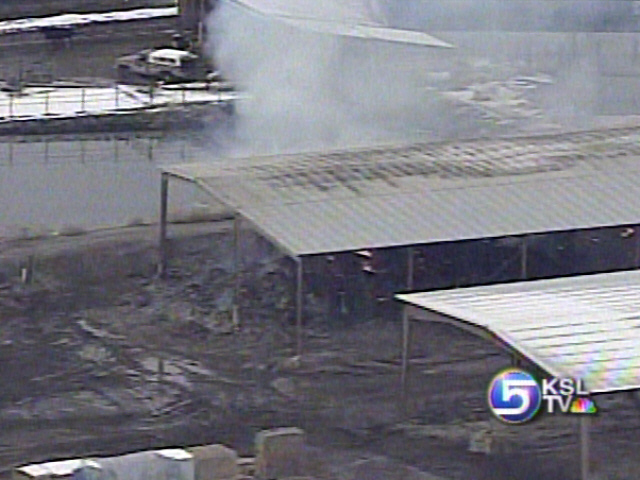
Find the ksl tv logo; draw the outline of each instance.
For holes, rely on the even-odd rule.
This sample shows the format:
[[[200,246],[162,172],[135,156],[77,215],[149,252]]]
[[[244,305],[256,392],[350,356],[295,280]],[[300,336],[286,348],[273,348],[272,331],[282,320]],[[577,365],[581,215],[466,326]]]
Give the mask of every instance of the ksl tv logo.
[[[597,408],[586,389],[582,380],[567,378],[543,378],[540,383],[527,371],[517,368],[510,368],[497,373],[490,383],[488,391],[488,405],[496,417],[506,423],[515,424],[524,423],[533,419],[544,406],[547,413],[584,414],[597,414]]]

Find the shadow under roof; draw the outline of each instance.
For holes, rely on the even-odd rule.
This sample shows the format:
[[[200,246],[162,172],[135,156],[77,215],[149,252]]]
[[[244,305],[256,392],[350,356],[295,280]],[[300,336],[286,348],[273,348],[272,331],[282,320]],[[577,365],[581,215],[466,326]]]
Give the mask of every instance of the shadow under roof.
[[[163,167],[165,173],[195,183],[251,222],[293,256],[388,247],[632,224],[640,222],[640,127],[495,140],[481,140],[385,147],[327,153],[268,156]]]
[[[396,299],[435,315],[443,315],[459,326],[472,325],[498,337],[513,349],[520,352],[553,376],[583,379],[590,393],[603,393],[640,388],[640,271],[619,272],[448,290],[396,295]]]

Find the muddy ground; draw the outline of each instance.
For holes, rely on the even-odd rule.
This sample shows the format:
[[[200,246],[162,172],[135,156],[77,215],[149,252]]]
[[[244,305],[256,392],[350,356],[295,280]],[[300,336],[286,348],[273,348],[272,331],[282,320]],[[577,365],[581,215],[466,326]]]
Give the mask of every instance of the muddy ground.
[[[4,478],[14,465],[78,456],[111,455],[151,448],[225,442],[247,457],[253,454],[254,433],[265,427],[295,425],[306,429],[311,447],[309,474],[319,478],[369,479],[575,479],[579,478],[576,418],[546,417],[527,427],[501,428],[491,422],[484,397],[489,378],[510,361],[496,346],[449,327],[426,325],[414,328],[409,400],[405,406],[399,402],[401,331],[397,311],[366,322],[354,317],[338,324],[313,298],[306,298],[304,352],[300,359],[295,357],[295,328],[290,324],[293,282],[289,262],[250,234],[245,235],[239,330],[229,321],[233,290],[232,237],[228,223],[171,225],[171,266],[167,280],[157,278],[156,228],[144,226],[29,240],[0,239],[0,466]],[[96,26],[82,32],[69,44],[47,43],[35,33],[0,39],[0,77],[6,78],[28,69],[54,76],[111,77],[116,56],[169,41],[174,20],[153,20],[138,28]],[[640,409],[630,396],[597,399],[601,412],[593,424],[592,461],[598,479],[637,479]],[[480,437],[490,428],[496,436],[492,455],[469,452],[470,438]],[[28,284],[21,282],[21,270],[32,260],[34,276]],[[425,474],[403,471],[398,465],[412,466]]]
[[[144,226],[43,239],[0,241],[0,261],[0,469],[6,474],[13,465],[75,456],[110,455],[156,447],[225,442],[247,457],[253,454],[253,435],[262,428],[295,424],[307,430],[310,449],[309,473],[319,478],[410,478],[398,465],[408,465],[427,473],[415,478],[472,479],[578,479],[578,453],[575,418],[546,417],[529,426],[504,428],[490,421],[484,398],[488,378],[510,360],[492,344],[446,326],[421,326],[414,329],[409,401],[403,406],[399,399],[401,329],[398,316],[392,313],[367,322],[354,318],[339,325],[306,295],[303,357],[295,357],[295,328],[289,323],[293,283],[289,261],[249,232],[244,232],[239,330],[230,321],[233,288],[232,237],[228,222],[171,225],[171,263],[167,280],[157,278],[156,228]],[[594,421],[593,465],[601,479],[636,479],[639,414],[631,397],[600,398],[601,415]],[[491,428],[495,433],[492,455],[469,452],[470,440]],[[33,261],[33,278],[24,285],[19,273]]]

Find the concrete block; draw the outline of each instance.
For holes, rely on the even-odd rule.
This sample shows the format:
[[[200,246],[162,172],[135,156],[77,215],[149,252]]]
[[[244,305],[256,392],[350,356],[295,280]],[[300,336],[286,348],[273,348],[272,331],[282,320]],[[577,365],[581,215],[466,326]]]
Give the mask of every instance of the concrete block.
[[[304,432],[298,428],[278,428],[259,432],[256,437],[256,479],[261,480],[271,480],[292,477],[304,477],[306,465],[305,444]]]
[[[240,470],[240,475],[243,476],[251,477],[255,476],[255,458],[251,457],[250,458],[246,457],[240,457],[237,463]]]
[[[227,480],[234,479],[239,476],[241,472],[238,461],[238,455],[236,451],[223,445],[217,444],[212,445],[190,447],[188,450],[193,456],[195,469],[195,480]]]
[[[342,478],[346,480],[437,480],[446,480],[444,479],[421,471],[416,468],[404,465],[385,457],[374,457],[369,459],[359,460],[350,465],[346,466],[343,470],[343,474]]]
[[[192,455],[183,449],[164,449],[136,452],[118,456],[100,458],[96,460],[104,472],[104,479],[115,480],[194,480],[194,463]]]
[[[99,479],[102,473],[100,465],[93,461],[81,459],[73,459],[25,466],[17,468],[12,472],[12,480],[74,480],[78,478],[95,478]]]

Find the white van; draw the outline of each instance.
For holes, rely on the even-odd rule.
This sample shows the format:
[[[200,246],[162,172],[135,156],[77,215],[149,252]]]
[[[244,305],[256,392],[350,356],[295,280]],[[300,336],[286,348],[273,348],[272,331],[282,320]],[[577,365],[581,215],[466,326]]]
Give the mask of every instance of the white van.
[[[198,57],[194,54],[189,52],[169,48],[165,49],[154,50],[148,53],[148,62],[155,65],[164,66],[175,68],[182,68],[197,60]]]

